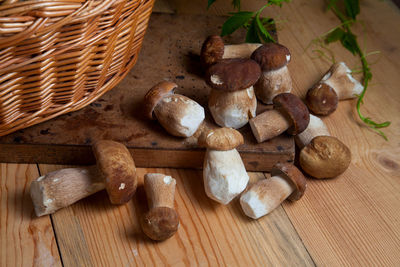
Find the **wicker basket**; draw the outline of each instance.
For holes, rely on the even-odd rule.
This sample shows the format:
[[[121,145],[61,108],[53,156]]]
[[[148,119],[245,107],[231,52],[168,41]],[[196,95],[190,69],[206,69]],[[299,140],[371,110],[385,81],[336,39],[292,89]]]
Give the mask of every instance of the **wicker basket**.
[[[77,0],[51,1],[47,0],[17,1],[0,1],[0,136],[44,121],[68,112],[80,109],[94,101],[117,84],[135,64],[147,26],[154,0]]]

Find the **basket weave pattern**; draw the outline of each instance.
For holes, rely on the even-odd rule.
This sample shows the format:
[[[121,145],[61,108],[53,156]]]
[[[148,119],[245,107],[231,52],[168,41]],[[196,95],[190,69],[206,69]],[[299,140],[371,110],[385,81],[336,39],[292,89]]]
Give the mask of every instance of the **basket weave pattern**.
[[[154,0],[77,0],[55,1],[34,0],[14,3],[3,2],[0,6],[0,136],[44,121],[68,112],[80,109],[94,101],[117,84],[135,64],[147,26]]]

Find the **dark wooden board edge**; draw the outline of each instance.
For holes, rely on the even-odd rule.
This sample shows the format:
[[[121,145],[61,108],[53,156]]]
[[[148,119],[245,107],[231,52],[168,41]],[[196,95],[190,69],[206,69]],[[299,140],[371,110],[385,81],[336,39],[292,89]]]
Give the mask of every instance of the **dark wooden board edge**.
[[[30,163],[53,164],[76,165],[91,165],[96,163],[90,146],[82,145],[83,146],[61,145],[43,145],[21,144],[17,145],[13,144],[0,144],[0,162],[11,163]],[[150,168],[191,168],[202,169],[205,149],[181,150],[166,149],[164,150],[157,149],[129,148],[137,167]],[[246,167],[247,171],[270,171],[273,165],[279,161],[293,162],[295,153],[293,144],[293,150],[288,150],[276,153],[262,153],[243,151],[239,151]]]

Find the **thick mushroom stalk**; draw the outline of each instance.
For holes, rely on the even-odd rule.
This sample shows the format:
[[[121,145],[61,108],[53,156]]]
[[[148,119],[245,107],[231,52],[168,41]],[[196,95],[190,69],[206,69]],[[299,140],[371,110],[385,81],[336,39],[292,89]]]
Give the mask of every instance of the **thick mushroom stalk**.
[[[204,185],[207,196],[216,201],[222,204],[227,204],[238,195],[246,188],[249,178],[240,155],[236,149],[236,147],[244,142],[241,134],[237,130],[226,128],[221,128],[209,132],[205,138],[204,142],[207,149],[204,161],[203,172]]]
[[[129,201],[132,197],[136,190],[137,183],[136,170],[134,162],[128,149],[123,145],[113,141],[103,140],[94,144],[93,150],[97,160],[97,167],[68,168],[55,171],[40,177],[31,183],[30,192],[36,215],[39,216],[50,214],[60,209],[68,206],[84,198],[106,188],[112,204],[123,204]]]
[[[339,62],[332,65],[330,69],[321,80],[321,83],[325,83],[335,90],[339,100],[349,99],[354,98],[361,94],[363,90],[362,84],[353,78],[351,74],[351,70],[348,68],[344,62]]]
[[[271,178],[259,181],[251,186],[246,192],[241,195],[240,202],[241,206],[245,214],[249,217],[256,219],[268,214],[279,206],[284,200],[288,198],[293,201],[296,201],[302,197],[306,188],[306,180],[302,174],[294,165],[286,163],[277,163],[271,172]]]
[[[240,44],[224,45],[224,41],[220,36],[216,35],[210,35],[204,42],[202,46],[200,56],[202,64],[206,68],[214,64],[223,59],[240,58],[249,58],[253,52],[255,50],[263,44],[256,43],[246,43]]]
[[[206,74],[206,81],[212,88],[209,98],[208,106],[213,117],[216,123],[222,127],[239,128],[247,124],[249,120],[255,116],[257,104],[257,100],[254,92],[253,85],[259,77],[260,73],[260,69],[257,63],[249,59],[231,59],[227,60],[223,60],[209,68]]]
[[[271,139],[276,136],[277,136],[286,131],[292,135],[296,135],[302,132],[307,128],[309,121],[309,113],[307,108],[297,96],[289,93],[283,93],[276,96],[273,101],[274,103],[274,109],[265,111],[249,121],[253,134],[259,143]]]
[[[321,115],[328,115],[332,113],[336,110],[339,100],[354,98],[361,94],[363,90],[363,85],[353,78],[351,74],[351,70],[346,66],[344,62],[340,62],[332,65],[328,72],[324,76],[321,80],[310,89],[308,91],[306,97],[306,103],[308,107],[314,114]]]
[[[330,132],[325,124],[321,119],[314,115],[310,114],[310,120],[308,125],[306,129],[302,132],[295,136],[295,140],[298,147],[301,149],[306,146],[311,142],[311,140],[317,136],[330,136]]]
[[[154,240],[164,240],[170,237],[178,230],[179,224],[179,219],[178,215],[174,209],[174,197],[176,184],[176,180],[169,176],[158,173],[147,173],[144,178],[144,186],[148,201],[149,206],[149,210],[143,217],[141,225],[144,232],[148,237]]]
[[[173,90],[178,86],[174,83],[164,81],[154,86],[145,96],[145,110],[147,115],[150,119],[154,119],[155,116],[160,124],[172,135],[180,137],[189,137],[193,135],[202,123],[205,117],[204,108],[193,100],[185,96],[173,93]]]
[[[292,81],[287,65],[290,61],[291,57],[289,50],[285,47],[279,44],[273,43],[269,43],[261,46],[254,51],[251,57],[254,60],[260,65],[262,72],[260,78],[254,86],[256,95],[259,100],[266,104],[272,104],[272,101],[275,96],[282,93],[289,93],[292,89]]]

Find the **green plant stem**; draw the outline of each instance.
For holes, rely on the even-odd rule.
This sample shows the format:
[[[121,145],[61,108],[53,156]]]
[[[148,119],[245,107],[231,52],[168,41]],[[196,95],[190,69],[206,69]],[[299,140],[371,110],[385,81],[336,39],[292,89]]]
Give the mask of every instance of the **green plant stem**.
[[[378,128],[388,127],[391,123],[390,121],[386,121],[382,123],[377,123],[373,121],[369,118],[364,116],[361,112],[361,104],[363,103],[363,99],[367,90],[369,82],[372,78],[372,74],[370,70],[369,64],[366,59],[366,57],[364,53],[359,46],[356,41],[356,47],[355,51],[360,58],[362,65],[363,80],[363,84],[364,88],[362,92],[358,97],[356,107],[358,115],[362,121],[366,124],[371,128],[377,132],[387,141],[388,139],[384,133]],[[354,21],[355,20],[349,20],[345,17],[343,13],[342,14],[334,4],[331,8],[334,14],[340,19],[342,23],[341,27],[349,34],[353,34],[350,28]]]

